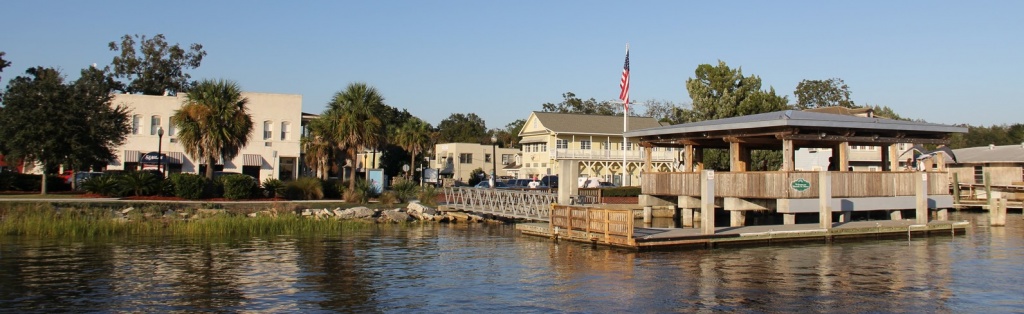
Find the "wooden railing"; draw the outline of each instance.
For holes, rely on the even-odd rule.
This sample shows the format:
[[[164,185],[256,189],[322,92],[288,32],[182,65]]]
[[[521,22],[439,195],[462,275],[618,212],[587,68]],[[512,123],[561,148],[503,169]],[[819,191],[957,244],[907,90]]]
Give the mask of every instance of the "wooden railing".
[[[783,172],[774,171],[770,172],[715,172],[715,195],[721,197],[776,199],[817,198],[819,172],[805,171]],[[853,198],[865,197],[913,196],[916,192],[915,182],[921,179],[921,174],[928,173],[928,195],[949,195],[949,180],[946,172],[831,172],[833,197]],[[675,172],[673,173],[644,173],[641,185],[642,193],[648,195],[679,195],[700,197],[700,172]],[[803,181],[810,187],[802,191],[793,188],[793,182]]]
[[[632,210],[626,209],[612,209],[582,206],[552,205],[551,210],[550,229],[562,236],[593,241],[601,244],[616,245],[635,245],[633,237],[634,228]]]

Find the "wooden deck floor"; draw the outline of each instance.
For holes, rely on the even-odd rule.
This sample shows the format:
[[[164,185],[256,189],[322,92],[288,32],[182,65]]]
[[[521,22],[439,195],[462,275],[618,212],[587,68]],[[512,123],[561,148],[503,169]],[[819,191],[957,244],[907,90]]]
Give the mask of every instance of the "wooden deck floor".
[[[887,236],[915,235],[919,236],[930,233],[964,234],[963,230],[969,226],[969,222],[935,221],[920,226],[911,220],[880,220],[878,221],[859,221],[843,223],[834,223],[831,230],[822,229],[816,224],[771,225],[736,227],[718,227],[714,235],[702,235],[700,229],[694,228],[634,228],[635,249],[650,249],[676,247],[716,247],[726,245],[768,245],[772,243],[802,241],[830,241],[843,238],[867,238]],[[554,234],[547,223],[523,223],[516,226],[523,234],[548,237]],[[574,237],[562,237],[566,240],[590,243],[596,235],[582,235]]]

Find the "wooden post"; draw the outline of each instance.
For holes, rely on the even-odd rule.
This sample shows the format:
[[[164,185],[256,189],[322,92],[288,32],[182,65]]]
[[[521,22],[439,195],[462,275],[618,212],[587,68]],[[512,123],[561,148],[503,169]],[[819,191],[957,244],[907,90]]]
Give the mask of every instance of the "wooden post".
[[[890,171],[897,171],[899,167],[899,161],[897,157],[899,153],[897,145],[893,144],[890,144],[887,152],[889,156],[889,163]]]
[[[693,227],[694,225],[694,212],[693,208],[682,208],[681,210],[682,220],[681,218],[683,227]]]
[[[644,206],[643,209],[643,220],[645,227],[649,227],[648,225],[652,223],[652,206]]]
[[[791,225],[796,224],[796,214],[783,214],[784,225]]]
[[[783,139],[783,151],[782,149],[783,156],[783,160],[782,171],[794,171],[795,167],[794,148],[793,141],[789,139]]]
[[[914,173],[920,175],[920,180],[915,180],[916,190],[916,224],[927,224],[929,219],[928,218],[928,177],[927,172]]]
[[[684,168],[683,172],[694,172],[694,150],[693,145],[687,143],[684,147]]]
[[[730,210],[730,227],[741,227],[745,225],[746,212],[742,210]]]
[[[838,165],[837,170],[843,172],[849,171],[849,142],[841,142],[837,145],[838,155],[838,159],[837,157]]]
[[[644,163],[643,172],[651,172],[651,162],[652,156],[651,158],[652,149],[651,145],[649,143],[645,143],[643,144],[644,154]]]
[[[822,229],[831,230],[832,226],[832,208],[831,203],[832,197],[831,174],[829,171],[820,171],[819,174],[819,224]]]
[[[715,195],[715,187],[714,170],[706,170],[701,172],[701,215],[702,233],[706,235],[710,235],[715,233]]]
[[[750,154],[750,149],[738,142],[730,142],[730,172],[744,172],[749,170]]]
[[[1006,198],[1000,198],[990,202],[990,204],[995,204],[994,208],[990,208],[989,212],[990,218],[990,226],[1005,226],[1007,201]]]
[[[890,159],[889,148],[894,145],[890,144],[879,145],[880,149],[881,161],[882,167],[882,171],[893,171],[889,162]]]
[[[991,186],[990,173],[986,170],[983,174],[984,184],[985,186],[986,200],[988,200],[992,199],[992,191]],[[991,202],[987,202],[991,205],[993,203]],[[989,206],[989,210],[993,209]]]
[[[693,171],[695,172],[699,172],[704,170],[703,153],[703,148],[697,147],[693,149],[693,159],[695,164],[694,167],[695,167]]]
[[[961,192],[959,186],[958,173],[954,172],[952,175],[953,201],[953,205],[954,209],[958,210],[961,198]]]
[[[902,220],[902,211],[900,210],[890,210],[889,213],[890,216],[890,220]]]

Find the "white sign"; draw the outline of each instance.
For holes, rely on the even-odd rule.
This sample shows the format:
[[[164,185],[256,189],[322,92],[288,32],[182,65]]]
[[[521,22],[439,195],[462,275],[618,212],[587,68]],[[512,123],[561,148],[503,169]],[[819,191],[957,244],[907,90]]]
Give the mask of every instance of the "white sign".
[[[714,180],[714,176],[715,172],[712,170],[708,170],[710,171],[706,171],[708,172],[708,176],[707,176],[709,180]]]

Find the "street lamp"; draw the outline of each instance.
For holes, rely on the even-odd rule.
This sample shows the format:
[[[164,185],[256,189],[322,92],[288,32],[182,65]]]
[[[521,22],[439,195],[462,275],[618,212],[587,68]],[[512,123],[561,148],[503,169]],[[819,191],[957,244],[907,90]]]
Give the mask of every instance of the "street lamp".
[[[492,157],[491,155],[492,161],[492,170],[490,182],[490,186],[493,190],[495,188],[496,180],[495,181],[496,169],[496,142],[497,140],[496,135],[492,135],[490,139],[491,139],[492,145]]]
[[[162,175],[166,176],[165,175],[163,167],[162,143],[162,136],[164,135],[164,131],[162,127],[163,126],[159,127],[157,132],[158,136],[158,171],[160,171]]]

